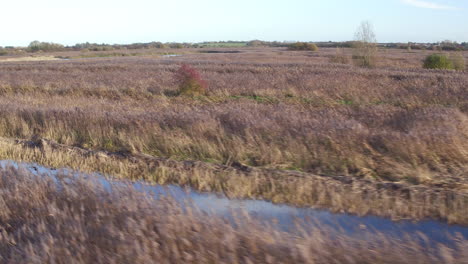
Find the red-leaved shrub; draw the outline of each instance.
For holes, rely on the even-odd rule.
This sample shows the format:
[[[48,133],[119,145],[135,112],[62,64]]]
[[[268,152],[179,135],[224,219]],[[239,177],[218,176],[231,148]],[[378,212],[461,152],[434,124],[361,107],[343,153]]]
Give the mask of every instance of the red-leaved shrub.
[[[187,64],[183,64],[177,71],[174,77],[179,86],[179,93],[182,95],[196,96],[199,95],[205,95],[207,87],[207,81],[203,80],[199,72],[194,68]]]

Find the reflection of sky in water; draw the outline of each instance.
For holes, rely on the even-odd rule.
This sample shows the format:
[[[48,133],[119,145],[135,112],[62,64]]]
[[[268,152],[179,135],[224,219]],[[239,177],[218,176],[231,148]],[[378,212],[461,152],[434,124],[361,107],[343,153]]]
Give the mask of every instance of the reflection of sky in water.
[[[164,186],[158,186],[148,185],[141,182],[136,182],[131,184],[138,190],[152,195],[156,197],[171,195],[176,201],[185,206],[193,206],[207,213],[220,215],[232,220],[234,215],[240,211],[248,212],[250,216],[269,224],[273,224],[283,230],[291,230],[295,222],[299,222],[303,226],[311,228],[318,222],[336,230],[355,236],[361,236],[363,227],[368,230],[375,230],[385,234],[400,237],[405,233],[412,234],[422,233],[433,242],[443,243],[447,241],[447,235],[461,234],[468,240],[468,227],[447,224],[431,220],[426,220],[418,222],[402,221],[395,222],[385,218],[373,216],[360,217],[343,213],[332,213],[328,211],[310,208],[298,208],[285,205],[277,205],[266,201],[256,200],[229,199],[221,195],[208,193],[203,193],[192,191],[172,185]],[[83,178],[82,174],[65,169],[54,170],[31,164],[22,164],[25,168],[34,173],[44,173],[56,175],[58,171],[72,173]],[[99,174],[95,174],[89,177],[97,177],[98,182],[102,184],[105,190],[111,191],[113,186],[124,186],[128,184],[124,181],[115,180],[111,182]],[[18,167],[17,163],[6,161],[0,161],[0,166],[4,167],[7,164]]]

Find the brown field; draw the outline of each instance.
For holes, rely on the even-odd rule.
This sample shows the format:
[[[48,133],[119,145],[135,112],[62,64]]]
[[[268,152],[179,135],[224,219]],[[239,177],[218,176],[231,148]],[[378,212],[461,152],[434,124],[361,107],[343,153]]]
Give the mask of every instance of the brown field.
[[[202,49],[188,49],[176,50],[180,57],[162,57],[163,52],[148,50],[86,53],[87,57],[102,57],[106,54],[119,57],[77,59],[68,61],[12,62],[0,63],[0,136],[4,138],[2,158],[40,162],[52,166],[66,166],[109,173],[121,177],[138,178],[160,183],[178,183],[202,190],[221,191],[233,196],[262,198],[305,206],[318,206],[360,214],[371,213],[387,216],[419,218],[432,217],[455,223],[468,224],[468,89],[468,74],[462,72],[421,69],[422,59],[433,51],[381,50],[377,68],[371,69],[332,63],[336,50],[324,48],[318,52],[289,51],[278,48],[242,48],[235,54],[201,53]],[[209,84],[208,95],[196,97],[177,96],[177,86],[172,76],[182,63],[188,63],[197,68]],[[84,57],[79,51],[43,55],[65,57]],[[350,57],[351,52],[345,49],[344,56]],[[52,144],[38,144],[52,139]],[[13,139],[24,139],[15,143]]]
[[[468,242],[462,237],[453,237],[450,247],[440,244],[432,244],[421,234],[422,243],[417,241],[418,237],[409,236],[396,238],[364,231],[361,238],[351,237],[325,227],[311,230],[301,228],[289,233],[281,232],[273,226],[260,224],[247,215],[238,215],[234,225],[221,217],[206,215],[195,209],[184,211],[169,197],[158,202],[129,186],[115,185],[109,193],[92,177],[85,178],[61,174],[54,181],[51,177],[34,175],[24,170],[8,167],[0,169],[0,262],[5,263],[309,263],[313,264],[344,263],[409,263],[413,264],[448,263],[467,263]]]

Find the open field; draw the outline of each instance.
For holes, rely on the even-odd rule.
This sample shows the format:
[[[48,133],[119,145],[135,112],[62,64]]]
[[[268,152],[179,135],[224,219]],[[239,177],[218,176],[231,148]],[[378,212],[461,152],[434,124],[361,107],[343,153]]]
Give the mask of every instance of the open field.
[[[55,60],[59,60],[61,59],[51,56],[26,56],[24,57],[11,57],[0,60],[0,62],[18,62],[35,61],[46,61]]]
[[[53,166],[67,166],[87,170],[101,171],[123,177],[146,179],[153,182],[186,184],[202,190],[221,191],[233,196],[262,198],[305,206],[318,206],[361,214],[370,213],[387,216],[419,218],[430,217],[467,225],[468,181],[468,75],[464,72],[428,70],[421,69],[422,59],[433,51],[382,50],[377,68],[369,69],[329,62],[335,54],[335,49],[323,49],[318,52],[299,52],[278,48],[236,48],[241,53],[200,53],[205,49],[182,49],[177,52],[183,56],[167,58],[148,50],[127,51],[131,56],[79,59],[67,61],[17,62],[0,62],[0,136],[7,140],[1,154],[3,159],[34,161]],[[188,63],[197,68],[209,84],[208,95],[195,97],[178,96],[173,74],[182,63]],[[44,54],[44,56],[79,57],[81,52]],[[63,147],[53,147],[55,143],[39,144],[51,140]],[[350,56],[350,50],[344,50],[345,56]]]
[[[297,230],[287,233],[279,230],[273,225],[262,224],[248,215],[238,214],[233,224],[220,217],[207,215],[195,209],[183,210],[170,197],[156,201],[149,196],[137,191],[130,186],[114,184],[111,193],[93,177],[86,178],[60,174],[55,178],[44,175],[32,174],[26,170],[3,166],[0,170],[0,262],[5,263],[315,263],[422,263],[466,263],[468,243],[463,237],[454,237],[450,240],[451,246],[431,243],[423,235],[398,238],[361,230],[362,237],[352,237],[323,225],[321,229],[311,230],[298,226]]]

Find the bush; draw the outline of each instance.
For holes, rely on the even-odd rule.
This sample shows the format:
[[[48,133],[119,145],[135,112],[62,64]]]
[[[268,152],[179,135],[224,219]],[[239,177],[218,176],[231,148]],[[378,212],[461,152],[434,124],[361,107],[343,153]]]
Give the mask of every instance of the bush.
[[[187,64],[183,64],[178,70],[175,74],[175,79],[179,86],[179,94],[182,95],[194,96],[201,95],[205,95],[206,93],[207,85],[206,81],[202,79],[200,73],[194,68]]]
[[[173,49],[180,49],[184,48],[184,45],[180,43],[173,43],[169,44],[169,47]]]
[[[293,44],[292,44],[287,48],[290,50],[296,50],[313,51],[318,51],[318,46],[312,43],[301,42],[297,42]]]
[[[40,52],[38,51],[47,52],[58,51],[62,51],[65,49],[63,45],[60,44],[47,42],[34,41],[30,43],[27,50],[30,52]]]
[[[371,68],[373,68],[377,65],[376,58],[374,55],[356,55],[356,54],[352,56],[353,61],[356,66]]]
[[[334,56],[330,57],[330,62],[332,63],[349,64],[350,60],[349,60],[348,56],[346,56],[341,48],[337,48],[336,50],[336,54]]]
[[[460,71],[461,71],[465,70],[466,66],[465,62],[465,58],[464,58],[462,53],[456,53],[451,55],[450,60],[452,61],[454,69]]]
[[[427,69],[454,69],[454,65],[452,61],[447,55],[441,54],[433,54],[428,56],[427,56],[425,60],[424,61],[423,67]]]

